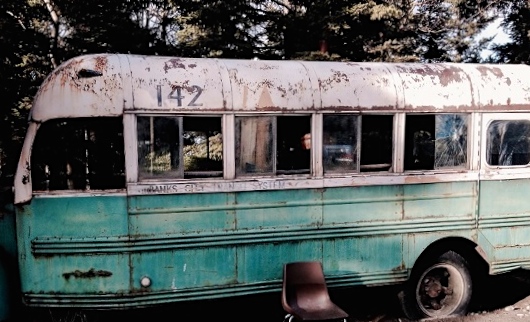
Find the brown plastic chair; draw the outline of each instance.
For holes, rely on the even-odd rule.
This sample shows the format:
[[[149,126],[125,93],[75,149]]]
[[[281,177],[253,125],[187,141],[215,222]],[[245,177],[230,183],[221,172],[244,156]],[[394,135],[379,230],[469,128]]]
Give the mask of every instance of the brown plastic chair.
[[[289,263],[284,265],[282,296],[282,305],[285,311],[288,313],[284,320],[290,322],[294,320],[307,321],[341,320],[346,321],[348,314],[331,301],[325,280],[321,263],[317,261],[312,262],[297,262]]]

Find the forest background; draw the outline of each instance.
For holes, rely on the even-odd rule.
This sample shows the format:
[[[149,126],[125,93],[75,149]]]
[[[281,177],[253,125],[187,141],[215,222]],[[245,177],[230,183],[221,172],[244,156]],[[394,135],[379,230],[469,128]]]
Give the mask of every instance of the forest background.
[[[0,0],[0,186],[10,186],[26,128],[29,110],[38,87],[52,70],[71,57],[92,53],[121,53],[191,57],[217,57],[246,59],[364,61],[405,62],[518,63],[526,64],[530,62],[530,0],[501,1],[497,0],[370,0],[366,1],[344,0],[64,0]],[[500,44],[493,41],[495,34],[485,34],[484,30],[493,23],[499,23],[499,31],[506,35],[507,41]]]

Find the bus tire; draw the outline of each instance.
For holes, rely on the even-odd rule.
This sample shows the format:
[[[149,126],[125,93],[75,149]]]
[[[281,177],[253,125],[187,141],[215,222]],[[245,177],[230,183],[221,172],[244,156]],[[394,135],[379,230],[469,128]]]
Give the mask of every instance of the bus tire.
[[[403,311],[408,318],[414,320],[425,318],[438,318],[450,316],[460,316],[466,314],[471,300],[472,290],[472,280],[468,263],[462,256],[453,251],[448,251],[436,257],[431,257],[419,263],[418,267],[414,267],[411,275],[399,297]]]

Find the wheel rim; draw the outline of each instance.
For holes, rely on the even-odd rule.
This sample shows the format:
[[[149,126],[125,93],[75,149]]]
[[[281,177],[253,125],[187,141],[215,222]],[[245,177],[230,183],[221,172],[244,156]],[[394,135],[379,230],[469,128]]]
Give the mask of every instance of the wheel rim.
[[[425,271],[419,280],[416,289],[416,300],[420,309],[426,316],[431,317],[445,316],[450,315],[458,309],[461,304],[464,297],[465,287],[466,287],[464,278],[457,268],[449,264],[441,263],[432,266]]]

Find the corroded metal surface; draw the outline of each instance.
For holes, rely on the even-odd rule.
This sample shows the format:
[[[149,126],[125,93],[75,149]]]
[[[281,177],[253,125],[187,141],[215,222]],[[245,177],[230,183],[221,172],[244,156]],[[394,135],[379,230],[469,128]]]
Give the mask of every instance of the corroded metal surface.
[[[168,112],[221,111],[233,110],[247,112],[323,110],[372,110],[461,111],[482,109],[495,110],[530,110],[530,87],[525,80],[530,71],[530,67],[523,65],[445,64],[417,64],[317,62],[229,60],[164,57],[150,57],[126,55],[92,55],[75,58],[63,64],[47,78],[35,99],[32,115],[34,120],[42,121],[54,117],[72,117],[118,115],[126,111]]]
[[[64,63],[51,73],[41,86],[34,100],[31,115],[32,120],[42,121],[52,118],[60,118],[94,116],[113,116],[122,114],[125,102],[124,89],[122,79],[129,74],[123,72],[119,57],[115,55],[92,55],[72,59]],[[89,77],[83,74],[88,72],[102,75]]]

